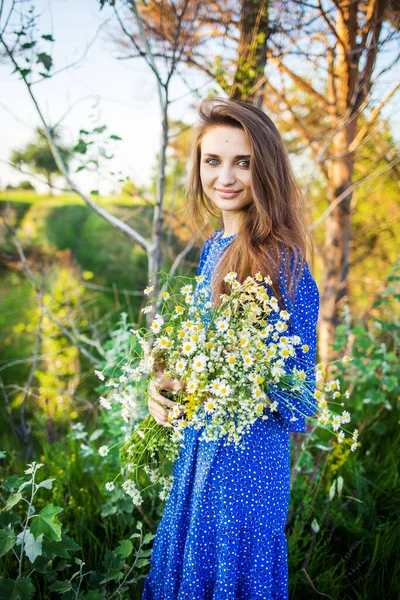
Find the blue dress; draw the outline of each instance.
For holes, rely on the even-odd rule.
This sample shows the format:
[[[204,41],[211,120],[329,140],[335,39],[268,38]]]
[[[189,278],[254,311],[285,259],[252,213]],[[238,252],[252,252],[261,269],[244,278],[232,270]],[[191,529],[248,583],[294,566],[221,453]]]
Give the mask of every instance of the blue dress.
[[[144,583],[143,600],[284,600],[288,598],[287,542],[285,532],[290,496],[290,431],[305,431],[305,417],[298,412],[296,421],[289,420],[293,413],[282,408],[279,413],[270,413],[268,420],[258,419],[245,436],[245,448],[238,448],[221,440],[209,441],[200,438],[201,432],[190,425],[184,431],[184,438],[179,457],[174,464],[174,478],[154,540],[150,571]],[[316,355],[316,329],[319,307],[318,289],[306,263],[300,281],[294,305],[290,305],[285,289],[283,274],[280,283],[283,297],[291,311],[295,331],[311,349],[303,357],[313,367]],[[200,259],[198,274],[203,274],[207,285],[219,257],[235,236],[222,238],[223,230],[217,230],[204,244]],[[282,400],[282,394],[277,390],[276,400]],[[308,407],[308,415],[316,412]]]

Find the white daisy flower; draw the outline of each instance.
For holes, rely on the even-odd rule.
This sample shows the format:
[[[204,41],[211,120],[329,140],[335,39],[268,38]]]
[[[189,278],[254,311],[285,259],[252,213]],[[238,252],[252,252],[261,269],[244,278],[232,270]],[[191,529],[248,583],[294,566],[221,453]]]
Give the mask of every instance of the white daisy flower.
[[[101,396],[100,397],[99,401],[101,406],[107,410],[110,410],[112,407],[111,403],[105,398]]]
[[[113,482],[107,482],[105,485],[105,489],[108,491],[113,491],[115,488],[115,486]]]
[[[154,287],[155,286],[147,286],[144,290],[143,294],[148,295],[153,291]]]
[[[192,369],[197,372],[200,373],[204,371],[205,370],[208,358],[205,354],[199,354],[194,357],[192,363]]]
[[[95,369],[94,372],[95,375],[102,381],[106,380],[105,379],[105,377],[102,372],[99,371]]]
[[[231,390],[230,386],[225,383],[226,382],[221,382],[221,384],[219,388],[219,395],[222,397],[226,397],[230,395],[231,394]]]
[[[232,283],[237,277],[237,273],[235,272],[230,272],[223,278],[224,282],[228,283]]]
[[[185,341],[182,345],[182,353],[186,356],[190,356],[195,351],[197,346],[196,343],[193,342],[189,340],[187,341]]]
[[[187,284],[180,289],[181,293],[185,295],[192,294],[193,288],[191,284]]]
[[[197,390],[199,382],[196,378],[191,378],[193,379],[189,379],[186,384],[186,391],[190,394],[192,394]]]
[[[175,364],[175,369],[178,374],[182,374],[185,370],[188,362],[183,359],[178,359]]]
[[[104,445],[103,444],[98,450],[99,455],[103,457],[107,456],[109,452],[109,450],[108,446]]]
[[[342,423],[349,423],[351,420],[351,416],[349,412],[345,410],[342,413],[342,418],[341,416]]]
[[[204,405],[204,409],[206,413],[212,413],[215,408],[215,403],[211,400],[207,400]]]

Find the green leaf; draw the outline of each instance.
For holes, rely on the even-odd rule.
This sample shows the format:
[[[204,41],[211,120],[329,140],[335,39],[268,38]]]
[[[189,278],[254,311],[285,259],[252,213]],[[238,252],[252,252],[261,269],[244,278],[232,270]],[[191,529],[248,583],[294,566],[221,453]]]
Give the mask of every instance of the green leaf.
[[[97,196],[99,195],[99,191],[97,190],[91,190],[90,194],[93,195]]]
[[[123,139],[120,136],[113,134],[111,136],[110,134],[110,139],[118,141],[120,141]]]
[[[42,549],[43,533],[36,540],[28,528],[25,533],[24,542],[24,551],[26,555],[29,559],[32,564],[37,557],[42,555]],[[22,543],[23,535],[22,531],[17,537],[19,545]]]
[[[8,579],[0,580],[0,597],[9,600],[30,600],[33,596],[35,589],[32,583],[30,578],[23,578],[16,580]]]
[[[32,48],[38,43],[35,41],[30,41],[32,42],[27,42],[21,45],[21,49],[23,49],[23,50]]]
[[[121,542],[120,540],[118,547],[117,547],[114,552],[120,554],[125,558],[129,557],[133,550],[133,545],[131,541],[129,540],[122,540]]]
[[[102,133],[106,130],[107,126],[105,125],[101,126],[100,126],[93,129],[93,133],[97,133],[101,134]]]
[[[44,488],[48,489],[52,489],[53,483],[56,479],[57,478],[52,478],[43,481],[37,485],[37,489],[44,487]]]
[[[46,71],[50,71],[53,65],[53,60],[52,58],[49,54],[42,52],[37,54],[37,63],[41,63],[46,70]]]
[[[86,166],[82,165],[80,166],[76,169],[75,173],[77,173],[85,169],[85,167]]]
[[[0,557],[5,555],[14,545],[16,541],[16,537],[13,529],[2,529],[0,532]]]
[[[14,506],[22,499],[22,494],[20,493],[16,493],[18,494],[13,494],[13,495],[9,497],[5,507],[1,510],[9,510]]]
[[[140,568],[149,564],[150,561],[148,559],[142,558],[143,559],[139,559],[135,564],[136,567],[139,568]]]
[[[15,474],[10,477],[1,484],[1,487],[5,489],[10,492],[14,492],[13,491],[18,489],[22,482],[29,481],[30,479],[26,477],[21,477]]]
[[[155,534],[148,533],[144,536],[143,543],[144,544],[146,544],[153,540],[155,536]]]
[[[77,551],[81,549],[81,548],[72,538],[63,533],[61,541],[57,542],[46,540],[43,541],[43,554],[45,554],[47,558],[52,559],[56,556],[67,559],[71,558],[69,551]]]
[[[31,73],[31,69],[18,69],[19,72],[24,79]]]
[[[36,539],[42,533],[54,541],[61,541],[61,522],[56,517],[63,509],[52,504],[49,505],[45,506],[38,515],[34,515],[30,529],[35,538]]]
[[[55,591],[63,593],[71,590],[72,589],[72,585],[70,581],[57,581],[52,584],[49,588],[51,591]]]
[[[51,34],[45,34],[41,36],[43,40],[54,42],[55,40]]]
[[[78,153],[85,154],[86,154],[87,150],[87,145],[85,141],[81,139],[79,139],[77,143],[73,149],[73,151]]]
[[[94,441],[98,439],[102,434],[104,431],[104,429],[100,429],[102,428],[98,429],[96,429],[91,435],[90,434],[89,441]]]

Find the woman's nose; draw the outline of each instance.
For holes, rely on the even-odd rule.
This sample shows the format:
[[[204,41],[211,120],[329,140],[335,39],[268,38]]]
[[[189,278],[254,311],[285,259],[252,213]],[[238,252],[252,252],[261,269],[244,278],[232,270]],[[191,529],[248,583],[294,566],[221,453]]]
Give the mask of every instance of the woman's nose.
[[[221,187],[232,185],[235,183],[235,179],[232,168],[228,166],[224,167],[222,167],[218,178],[220,182]]]

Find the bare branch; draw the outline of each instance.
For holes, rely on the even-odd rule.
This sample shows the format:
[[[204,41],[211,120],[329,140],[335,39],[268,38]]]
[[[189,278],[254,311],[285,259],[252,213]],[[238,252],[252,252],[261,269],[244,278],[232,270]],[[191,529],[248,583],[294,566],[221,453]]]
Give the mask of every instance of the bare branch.
[[[390,170],[397,164],[400,162],[400,158],[396,158],[392,161],[384,168],[379,171],[364,177],[356,182],[355,182],[336,198],[322,214],[320,217],[309,226],[309,231],[316,229],[321,223],[327,219],[327,218],[338,204],[348,197],[348,195],[365,182],[380,176],[381,175]]]
[[[360,130],[353,141],[349,146],[349,152],[355,151],[362,141],[367,134],[371,126],[375,122],[379,115],[382,109],[387,103],[395,94],[400,87],[400,83],[398,83],[387,95],[372,112],[367,122]]]
[[[22,75],[20,68],[14,57],[12,52],[4,40],[0,35],[0,40],[6,52],[17,71],[20,73],[43,126],[46,137],[54,158],[59,169],[65,178],[72,191],[74,191],[101,217],[110,224],[136,242],[148,252],[150,251],[151,245],[145,238],[135,230],[121,221],[110,213],[94,202],[88,195],[84,194],[70,176],[58,149],[54,142],[52,134],[40,108],[31,86],[26,77]]]

